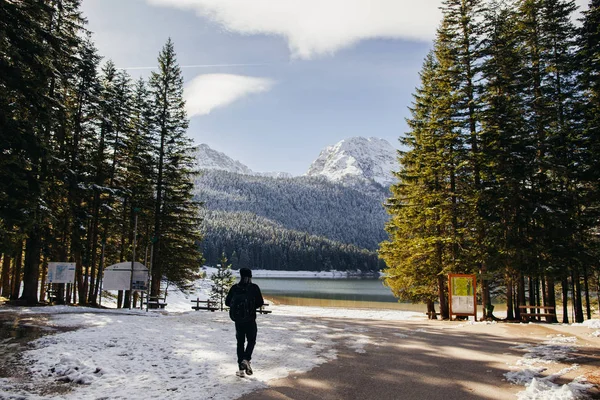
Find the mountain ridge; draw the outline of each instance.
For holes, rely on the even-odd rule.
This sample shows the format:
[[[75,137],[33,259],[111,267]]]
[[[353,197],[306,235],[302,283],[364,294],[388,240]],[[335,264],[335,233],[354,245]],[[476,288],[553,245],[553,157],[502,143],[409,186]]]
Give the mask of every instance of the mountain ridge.
[[[382,186],[389,186],[395,182],[395,178],[392,172],[397,165],[395,149],[386,140],[373,137],[368,138],[360,137],[352,137],[341,141],[322,150],[319,156],[308,169],[307,176],[323,176],[334,182],[349,183],[356,181],[373,181]]]
[[[265,269],[304,270],[345,270],[378,271],[383,265],[376,252],[380,242],[387,238],[384,228],[388,216],[383,206],[384,201],[390,195],[387,183],[393,175],[387,168],[396,151],[388,143],[376,138],[351,138],[328,147],[322,151],[319,158],[312,163],[307,174],[294,177],[273,173],[256,173],[241,163],[205,145],[200,145],[198,167],[203,172],[195,179],[195,198],[203,203],[201,229],[204,236],[201,246],[208,265],[216,265],[224,253],[235,268],[245,267]]]
[[[303,176],[321,176],[331,181],[348,185],[366,185],[375,184],[385,187],[389,186],[396,181],[392,171],[397,168],[396,151],[387,140],[374,137],[367,138],[363,137],[352,137],[343,140],[322,150],[317,158],[312,162]],[[202,170],[222,170],[246,175],[263,176],[279,178],[290,178],[294,175],[284,172],[255,172],[243,163],[233,159],[222,152],[212,149],[206,144],[199,144],[195,155],[198,168]]]

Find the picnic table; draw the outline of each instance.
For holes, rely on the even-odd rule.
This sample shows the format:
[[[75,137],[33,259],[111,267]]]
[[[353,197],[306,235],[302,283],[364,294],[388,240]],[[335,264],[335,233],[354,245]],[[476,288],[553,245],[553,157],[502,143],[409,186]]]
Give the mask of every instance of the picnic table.
[[[521,319],[524,321],[528,321],[536,317],[556,317],[555,308],[556,307],[550,306],[526,305],[520,305],[518,306],[520,313]]]
[[[157,308],[164,309],[167,305],[166,300],[166,296],[162,297],[158,296],[146,296],[144,304],[145,304],[150,308]]]
[[[208,310],[212,312],[213,312],[219,309],[216,305],[216,302],[214,302],[210,300],[201,300],[198,298],[195,300],[191,300],[192,303],[197,303],[195,304],[197,305],[190,307],[196,311],[201,310]],[[200,303],[207,304],[202,306],[201,307]]]

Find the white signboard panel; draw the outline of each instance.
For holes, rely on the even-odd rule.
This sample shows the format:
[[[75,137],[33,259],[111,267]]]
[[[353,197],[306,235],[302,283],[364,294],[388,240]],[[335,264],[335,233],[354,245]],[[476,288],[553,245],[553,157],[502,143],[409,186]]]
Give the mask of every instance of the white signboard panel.
[[[47,283],[75,283],[75,275],[76,263],[62,262],[49,262],[48,264]]]
[[[105,269],[102,287],[105,290],[130,290],[131,268],[131,262],[122,262],[110,266]],[[148,269],[142,264],[138,262],[134,262],[133,281],[133,290],[147,290],[148,284]]]
[[[475,309],[474,299],[473,296],[452,296],[452,312],[456,314],[473,314]]]

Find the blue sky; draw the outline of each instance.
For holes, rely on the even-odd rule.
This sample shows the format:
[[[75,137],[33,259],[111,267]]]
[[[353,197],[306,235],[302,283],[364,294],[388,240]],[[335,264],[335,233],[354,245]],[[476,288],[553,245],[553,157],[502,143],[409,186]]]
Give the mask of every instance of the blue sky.
[[[436,0],[83,0],[83,11],[101,55],[114,61],[118,67],[125,67],[133,77],[147,76],[168,36],[174,41],[179,63],[183,67],[190,124],[188,133],[196,143],[204,143],[245,164],[255,171],[281,171],[302,175],[324,147],[354,136],[381,137],[398,147],[398,138],[406,129],[405,123],[414,88],[419,84],[418,73],[435,33],[440,17]],[[578,0],[578,4],[586,4],[588,0]]]

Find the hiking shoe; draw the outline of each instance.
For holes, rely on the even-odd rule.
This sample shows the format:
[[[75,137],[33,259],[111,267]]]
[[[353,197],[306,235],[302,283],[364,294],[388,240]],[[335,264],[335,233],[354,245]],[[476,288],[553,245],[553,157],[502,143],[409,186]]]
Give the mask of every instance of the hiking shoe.
[[[253,371],[251,367],[250,361],[246,360],[243,360],[241,364],[248,376],[253,374]]]
[[[236,376],[241,377],[245,377],[245,370],[243,369],[238,369],[240,370],[236,371]]]

